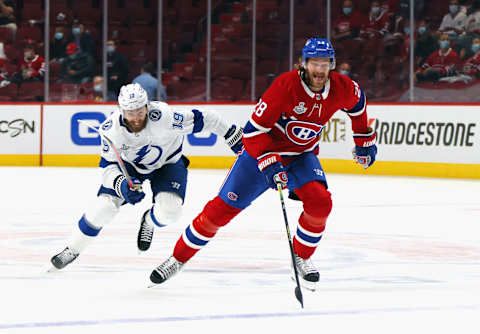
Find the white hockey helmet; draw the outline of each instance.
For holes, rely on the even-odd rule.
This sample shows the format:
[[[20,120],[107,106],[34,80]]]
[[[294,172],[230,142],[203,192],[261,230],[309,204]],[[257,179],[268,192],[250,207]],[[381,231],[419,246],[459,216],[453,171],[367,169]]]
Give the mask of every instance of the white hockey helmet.
[[[128,84],[121,87],[119,96],[118,97],[118,103],[121,110],[134,110],[142,107],[148,104],[148,97],[146,91],[142,88],[140,84],[136,83],[132,84]]]

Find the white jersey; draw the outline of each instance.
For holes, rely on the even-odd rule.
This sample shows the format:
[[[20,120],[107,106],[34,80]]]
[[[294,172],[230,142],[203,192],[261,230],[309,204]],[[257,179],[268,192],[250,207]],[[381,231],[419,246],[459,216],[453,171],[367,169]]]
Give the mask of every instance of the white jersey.
[[[175,163],[181,158],[184,135],[199,132],[204,130],[212,132],[223,137],[231,126],[215,112],[195,109],[181,110],[173,110],[168,104],[157,101],[151,101],[148,105],[147,122],[145,128],[138,133],[134,133],[129,130],[124,122],[122,114],[119,110],[111,114],[100,126],[101,133],[110,139],[116,147],[123,160],[135,168],[139,174],[148,174],[166,164]],[[104,170],[103,186],[112,188],[114,179],[121,173],[118,167],[114,150],[103,139],[100,165]]]

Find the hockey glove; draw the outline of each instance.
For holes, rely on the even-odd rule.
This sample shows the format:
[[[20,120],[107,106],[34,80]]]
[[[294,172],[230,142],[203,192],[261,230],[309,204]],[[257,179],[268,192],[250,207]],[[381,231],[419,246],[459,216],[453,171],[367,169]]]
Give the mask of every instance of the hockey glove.
[[[241,127],[236,128],[236,125],[232,125],[225,135],[224,137],[227,145],[228,145],[235,154],[239,154],[242,151],[243,147],[242,137],[243,135],[243,128]]]
[[[281,162],[281,157],[277,154],[269,154],[258,161],[258,167],[260,171],[264,174],[266,181],[269,187],[273,189],[277,189],[276,183],[282,183],[282,188],[286,188],[288,180],[288,175],[286,171]]]
[[[377,148],[375,144],[376,138],[375,132],[370,128],[367,134],[354,134],[354,141],[356,145],[352,152],[354,161],[363,166],[365,170],[372,165],[375,161],[375,157],[377,153]]]
[[[121,175],[116,178],[114,183],[117,194],[121,197],[128,203],[133,205],[141,201],[145,197],[145,193],[141,189],[139,186],[142,182],[135,178],[131,179],[134,186],[133,189],[131,189],[125,176]]]

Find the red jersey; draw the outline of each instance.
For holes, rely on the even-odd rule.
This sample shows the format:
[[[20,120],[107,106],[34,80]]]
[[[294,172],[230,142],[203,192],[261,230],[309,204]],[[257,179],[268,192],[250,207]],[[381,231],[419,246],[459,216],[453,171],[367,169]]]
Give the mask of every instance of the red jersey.
[[[463,66],[463,72],[466,74],[473,74],[477,75],[480,74],[480,52],[477,52],[476,54],[467,60],[466,61]]]
[[[33,78],[41,76],[43,76],[45,72],[45,62],[44,58],[38,55],[37,55],[30,61],[23,57],[19,63],[18,68],[18,72],[29,71],[29,69],[32,73],[31,77]]]
[[[347,112],[351,119],[354,133],[363,134],[367,132],[366,98],[357,83],[344,75],[331,71],[324,88],[321,92],[312,92],[300,77],[300,71],[294,70],[282,74],[274,80],[272,84],[266,91],[256,106],[255,111],[252,115],[244,130],[243,142],[245,148],[250,155],[257,159],[267,154],[276,153],[282,156],[294,156],[306,152],[312,152],[318,154],[319,137],[324,127],[335,112],[339,110]]]
[[[457,66],[461,63],[460,59],[455,51],[450,47],[445,53],[440,49],[434,52],[430,55],[422,66],[422,69],[427,69],[425,68],[432,67],[438,69],[445,75],[450,75],[454,73]]]
[[[356,11],[352,11],[351,15],[342,14],[335,20],[334,27],[337,35],[341,35],[338,37],[342,37],[344,35],[355,33],[358,34],[362,25],[364,19],[362,15]]]

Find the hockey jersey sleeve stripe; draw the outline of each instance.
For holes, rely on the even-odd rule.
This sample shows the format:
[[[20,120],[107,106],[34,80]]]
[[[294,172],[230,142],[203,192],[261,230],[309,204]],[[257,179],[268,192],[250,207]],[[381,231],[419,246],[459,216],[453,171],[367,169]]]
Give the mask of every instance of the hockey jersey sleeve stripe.
[[[198,111],[200,110],[193,109],[192,112],[194,115],[194,122],[193,133],[197,133],[202,131],[204,127],[204,118],[202,112]]]
[[[252,137],[270,131],[270,129],[262,127],[256,123],[251,119],[246,123],[244,130],[243,128],[243,136],[249,138],[247,137]]]
[[[104,168],[110,165],[117,165],[118,167],[118,163],[115,161],[109,161],[102,157],[101,158],[99,163],[99,167]]]
[[[348,110],[344,110],[345,112],[351,116],[357,116],[362,114],[365,110],[366,104],[366,99],[363,90],[360,90],[361,94],[360,93],[360,98],[358,102],[352,109]]]

